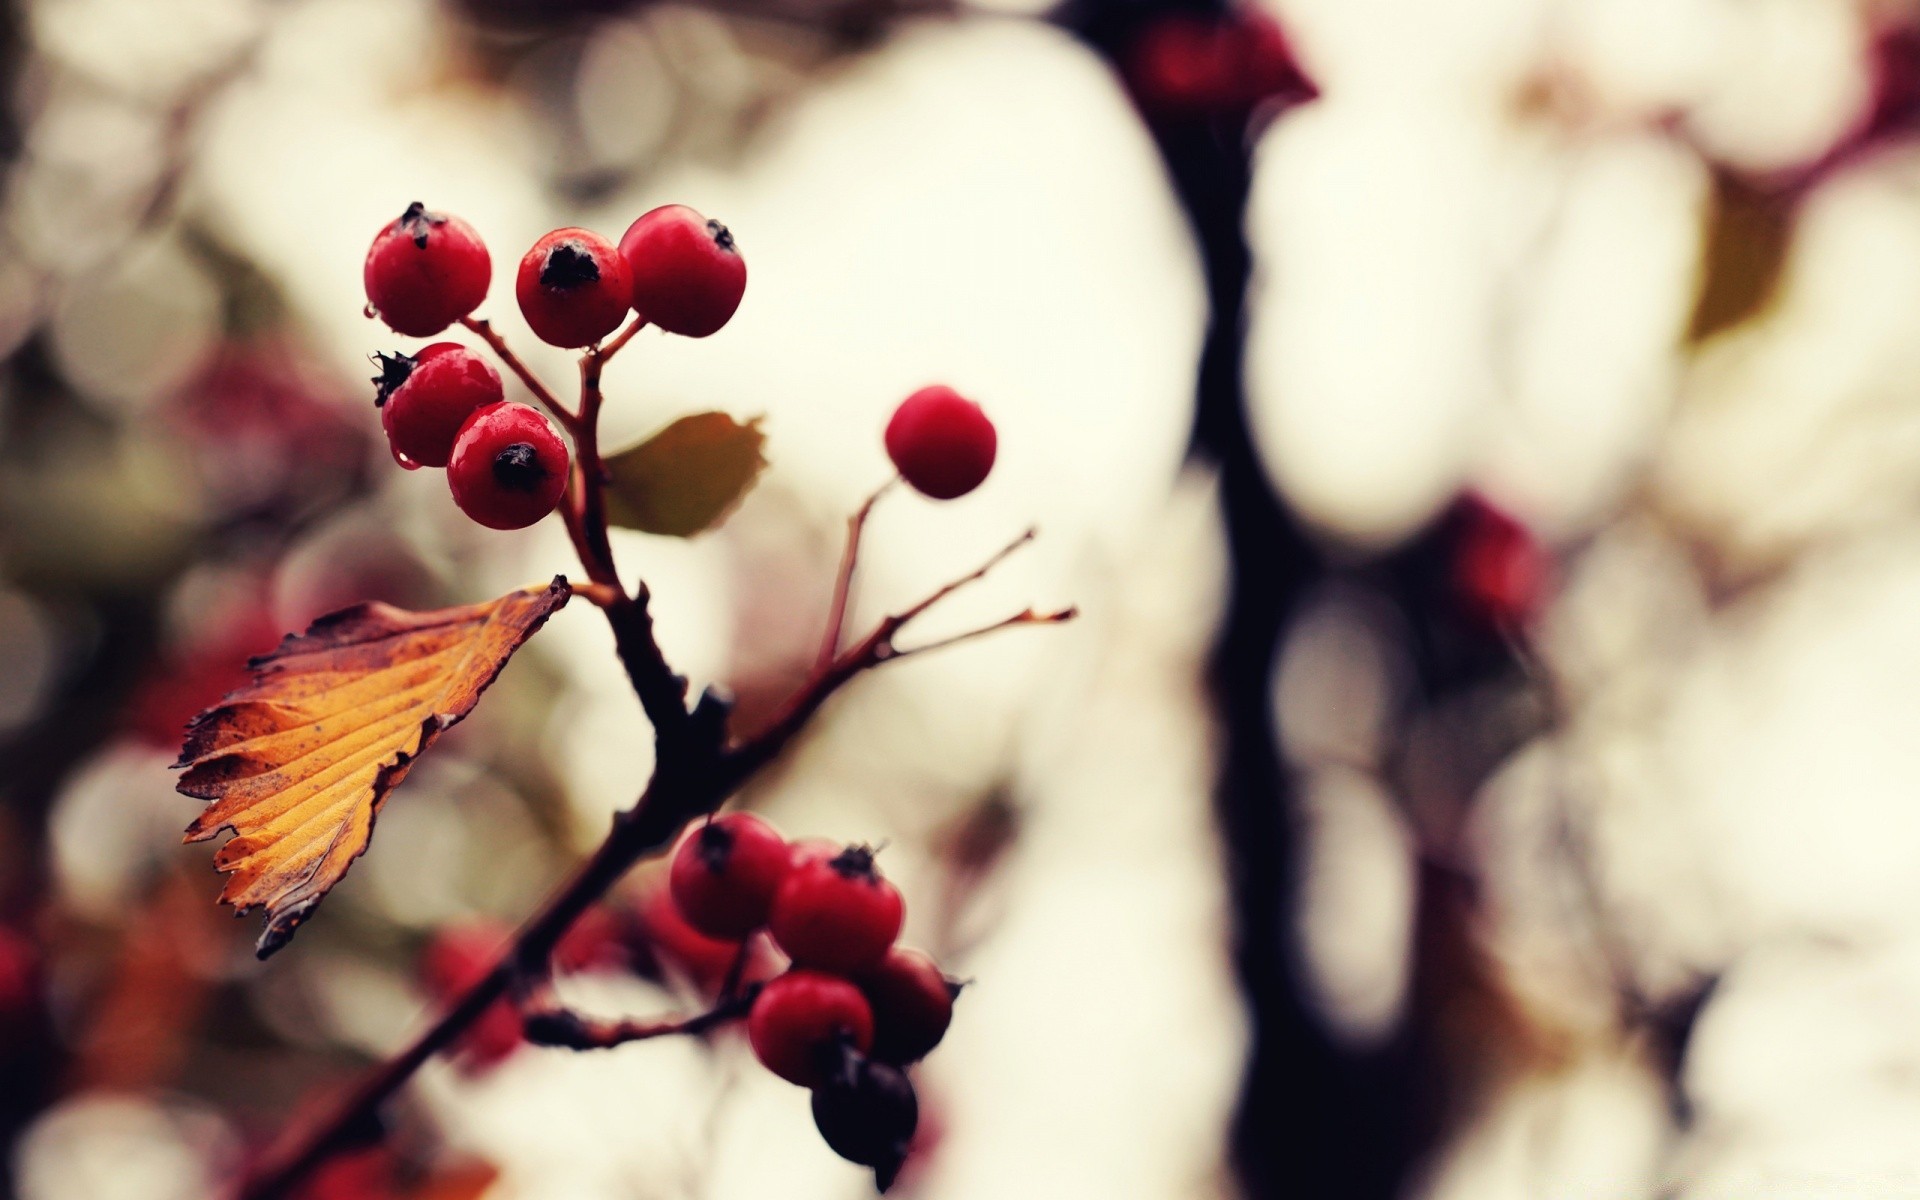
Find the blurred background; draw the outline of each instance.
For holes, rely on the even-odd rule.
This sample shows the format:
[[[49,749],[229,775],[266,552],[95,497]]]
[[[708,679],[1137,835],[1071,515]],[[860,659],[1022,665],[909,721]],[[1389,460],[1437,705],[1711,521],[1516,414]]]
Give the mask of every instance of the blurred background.
[[[731,226],[752,271],[738,318],[706,341],[642,335],[611,370],[605,443],[615,450],[696,409],[765,415],[772,469],[726,529],[688,542],[618,534],[622,565],[651,585],[668,657],[761,720],[809,667],[847,514],[888,473],[878,431],[902,395],[935,380],[981,400],[1000,427],[1001,463],[980,493],[948,506],[895,495],[873,521],[855,612],[868,621],[971,565],[1031,521],[1041,541],[927,623],[929,638],[1033,605],[1079,604],[1074,625],[1014,632],[863,678],[743,801],[793,834],[877,842],[910,903],[908,937],[972,980],[947,1043],[919,1072],[925,1127],[899,1191],[915,1198],[1590,1200],[1920,1196],[1920,136],[1920,5],[1898,0],[1095,0],[253,0],[7,0],[0,39],[0,1123],[7,1194],[25,1200],[172,1200],[212,1196],[409,1032],[630,804],[650,770],[650,741],[596,612],[561,612],[384,810],[375,844],[291,949],[263,965],[223,909],[206,848],[178,844],[197,804],[172,790],[180,728],[284,632],[360,598],[424,607],[481,600],[572,565],[558,527],[495,535],[458,516],[437,473],[394,470],[377,433],[368,355],[405,345],[364,313],[359,268],[371,235],[415,199],[471,220],[493,248],[495,324],[551,379],[572,367],[523,333],[506,281],[524,246],[559,224],[617,234],[652,205],[685,201]],[[582,1054],[517,1046],[509,1023],[432,1065],[389,1115],[387,1138],[315,1179],[308,1200],[645,1200],[863,1196],[871,1182],[819,1144],[800,1092],[758,1070],[732,1034]],[[680,1010],[713,983],[641,871],[563,949],[565,998],[607,1016]]]

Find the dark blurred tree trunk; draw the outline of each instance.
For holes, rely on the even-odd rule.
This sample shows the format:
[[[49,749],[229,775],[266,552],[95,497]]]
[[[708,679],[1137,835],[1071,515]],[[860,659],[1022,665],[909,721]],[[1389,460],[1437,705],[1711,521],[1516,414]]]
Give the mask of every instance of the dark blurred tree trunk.
[[[1416,1152],[1417,1102],[1408,1037],[1377,1053],[1355,1053],[1334,1042],[1308,1002],[1294,946],[1297,793],[1278,746],[1271,681],[1283,634],[1304,597],[1325,578],[1328,567],[1293,515],[1273,492],[1251,440],[1242,377],[1246,296],[1253,262],[1243,232],[1251,174],[1252,135],[1245,112],[1148,121],[1203,256],[1211,316],[1199,367],[1191,456],[1217,471],[1231,573],[1226,609],[1210,661],[1208,682],[1225,740],[1214,797],[1228,869],[1236,967],[1251,1017],[1252,1046],[1231,1135],[1233,1164],[1247,1196],[1387,1200],[1401,1193]],[[1086,0],[1062,13],[1063,22],[1109,60],[1124,65],[1134,39],[1150,21],[1174,11],[1208,12],[1188,5]]]

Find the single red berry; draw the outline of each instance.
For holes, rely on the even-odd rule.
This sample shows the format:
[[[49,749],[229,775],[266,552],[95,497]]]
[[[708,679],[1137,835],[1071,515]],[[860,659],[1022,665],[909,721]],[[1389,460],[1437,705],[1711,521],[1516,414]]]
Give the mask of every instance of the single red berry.
[[[486,247],[472,227],[458,217],[428,211],[416,201],[401,216],[379,232],[369,249],[362,273],[369,304],[395,332],[421,338],[436,334],[483,303],[491,280],[491,263]]]
[[[478,524],[495,529],[518,529],[534,524],[554,509],[566,488],[569,460],[567,448],[546,418],[528,406],[503,402],[471,413],[457,434],[448,467],[448,481],[456,505]]]
[[[626,263],[614,245],[599,234],[571,226],[551,232],[539,239],[519,263],[515,294],[528,325],[541,340],[566,349],[594,344],[620,326],[631,306],[632,286]]]
[[[868,969],[879,961],[900,931],[905,907],[899,891],[876,871],[871,849],[854,845],[830,859],[808,861],[793,866],[774,897],[769,914],[769,930],[778,946],[798,965],[853,975]]]
[[[491,971],[511,937],[511,929],[489,919],[476,919],[439,929],[424,949],[420,962],[421,980],[429,994],[440,1004],[452,1004]],[[455,1049],[463,1067],[472,1071],[487,1068],[507,1057],[523,1042],[520,1016],[511,1003],[503,999],[488,1007],[461,1037]]]
[[[682,204],[658,207],[637,219],[624,234],[618,248],[631,276],[633,308],[650,323],[666,331],[690,337],[707,337],[724,326],[738,308],[746,283],[746,266],[727,227]]]
[[[970,493],[986,479],[995,461],[997,442],[994,426],[979,406],[950,388],[936,385],[916,390],[897,408],[885,431],[885,447],[894,466],[912,487],[930,497],[944,501]]]
[[[766,984],[753,1003],[747,1022],[749,1039],[756,1056],[771,1071],[789,1081],[809,1088],[823,1084],[835,1074],[848,1048],[864,1053],[872,1041],[872,1015],[868,1002],[855,985],[835,975],[795,968]]]
[[[410,356],[405,354],[376,354],[382,374],[373,380],[383,425],[396,460],[404,466],[446,467],[459,428],[475,410],[502,401],[504,393],[499,375],[486,361],[458,343],[436,342]]]
[[[931,957],[918,949],[894,947],[873,967],[856,980],[872,1006],[876,1025],[872,1056],[883,1062],[903,1064],[919,1061],[940,1043],[950,1023],[959,985],[948,980]]]
[[[1457,599],[1470,619],[1495,629],[1516,628],[1530,623],[1544,606],[1551,589],[1552,563],[1549,553],[1536,536],[1516,518],[1479,495],[1470,493],[1456,506],[1451,576]]]
[[[700,824],[682,840],[669,871],[672,897],[689,924],[712,937],[741,939],[765,924],[771,899],[788,871],[791,855],[786,841],[770,823],[750,813],[732,813]]]

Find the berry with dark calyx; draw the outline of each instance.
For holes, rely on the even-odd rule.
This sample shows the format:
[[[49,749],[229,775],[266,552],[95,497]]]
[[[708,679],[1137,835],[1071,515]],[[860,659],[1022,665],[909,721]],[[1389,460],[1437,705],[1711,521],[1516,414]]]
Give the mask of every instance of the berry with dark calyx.
[[[396,459],[404,466],[444,467],[449,462],[457,432],[474,411],[502,401],[504,394],[500,376],[486,361],[458,343],[438,341],[413,354],[375,355],[382,372],[374,381],[383,426]]]
[[[746,283],[746,266],[727,227],[682,204],[658,207],[637,219],[623,235],[618,248],[631,276],[633,309],[648,322],[668,332],[691,337],[706,337],[724,327],[739,306]]]
[[[838,976],[805,969],[792,969],[766,984],[755,999],[747,1020],[749,1041],[757,1058],[773,1073],[800,1086],[815,1087],[826,1083],[840,1068],[848,1049],[864,1053],[872,1042],[872,1010],[857,986]]]
[[[915,391],[896,409],[885,431],[885,448],[895,467],[911,486],[931,498],[948,501],[971,492],[986,479],[996,459],[997,439],[993,424],[979,407],[950,388],[936,385]]]
[[[458,217],[432,212],[416,201],[400,217],[376,234],[363,266],[363,279],[369,304],[392,329],[402,335],[421,337],[434,335],[477,308],[485,299],[491,279],[491,263],[485,245],[472,227]]]
[[[877,1186],[883,1193],[894,1181],[910,1150],[920,1115],[916,1093],[905,1072],[894,1066],[848,1054],[841,1072],[813,1092],[811,1105],[816,1126],[829,1147],[842,1158],[875,1169]]]
[[[569,463],[567,448],[546,418],[528,406],[503,402],[472,413],[459,430],[447,468],[449,485],[456,505],[477,523],[490,528],[505,530],[530,526],[554,510],[566,487]]]
[[[611,241],[585,229],[570,227],[553,231],[540,238],[521,260],[516,278],[516,295],[527,324],[542,341],[565,349],[594,344],[620,326],[631,308],[632,286],[625,261]]]
[[[732,813],[698,824],[681,842],[670,868],[670,885],[674,901],[691,926],[712,937],[741,939],[766,923],[769,906],[790,865],[790,850],[785,840],[771,824],[751,813]]]
[[[792,866],[774,898],[769,914],[769,930],[778,946],[798,965],[855,976],[878,963],[898,934],[904,919],[904,903],[898,890],[877,872],[871,849],[854,845],[830,859],[816,859]]]
[[[960,985],[948,979],[928,954],[915,949],[893,946],[880,962],[857,979],[873,1010],[876,1028],[871,1057],[885,1063],[904,1064],[920,1060],[939,1044],[949,1026]]]

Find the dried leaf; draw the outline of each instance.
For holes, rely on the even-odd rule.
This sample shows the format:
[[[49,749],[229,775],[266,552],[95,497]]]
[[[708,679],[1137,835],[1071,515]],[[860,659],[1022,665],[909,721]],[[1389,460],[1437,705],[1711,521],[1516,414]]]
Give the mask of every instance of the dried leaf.
[[[690,537],[718,525],[748,492],[767,462],[761,453],[765,439],[758,417],[743,423],[723,412],[708,412],[682,417],[634,448],[605,460],[609,474],[608,517],[613,524],[656,534]]]
[[[484,604],[414,614],[379,602],[359,605],[319,618],[305,631],[249,663],[253,681],[192,721],[177,765],[185,770],[177,790],[210,803],[187,830],[186,841],[207,840],[226,828],[236,834],[217,851],[214,865],[229,876],[221,898],[243,913],[264,906],[268,921],[256,947],[262,959],[282,947],[369,844],[374,819],[425,746],[469,713],[510,657],[571,594],[564,577],[547,586],[525,589]]]

